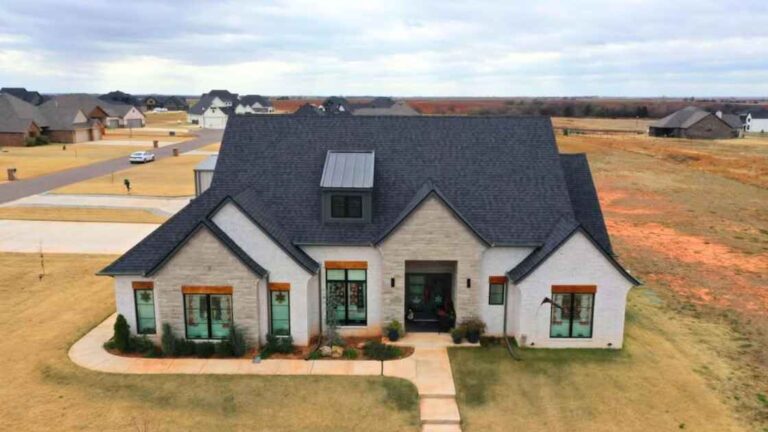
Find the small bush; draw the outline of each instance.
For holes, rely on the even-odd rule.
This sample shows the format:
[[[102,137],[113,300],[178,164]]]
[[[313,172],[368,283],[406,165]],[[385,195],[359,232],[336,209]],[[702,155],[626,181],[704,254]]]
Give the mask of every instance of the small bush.
[[[192,341],[180,338],[177,338],[175,344],[176,351],[175,351],[174,355],[179,357],[186,356],[195,356],[197,344]]]
[[[130,344],[130,333],[129,326],[126,320],[122,314],[118,314],[117,318],[113,327],[114,331],[113,341],[114,341],[114,348],[123,353],[130,352],[131,347]]]
[[[232,357],[233,355],[232,347],[228,340],[225,340],[220,342],[215,345],[215,355],[222,357]]]
[[[130,344],[132,351],[140,353],[146,353],[152,351],[156,349],[156,347],[153,342],[144,335],[139,337],[135,337],[131,338]]]
[[[162,330],[161,345],[163,352],[166,356],[171,356],[175,354],[176,350],[175,343],[176,343],[176,339],[174,334],[172,328],[169,323],[162,323]]]
[[[310,360],[317,360],[322,358],[322,356],[319,351],[312,351],[309,355],[307,359]]]
[[[495,337],[491,336],[481,336],[479,341],[481,346],[484,347],[489,347],[495,345],[499,345],[500,343],[500,338]]]
[[[346,348],[343,352],[343,357],[350,360],[354,360],[358,358],[358,351],[352,348]]]
[[[195,344],[196,346],[195,348],[197,356],[203,358],[209,358],[213,356],[215,352],[216,348],[216,344],[212,342],[201,342]]]
[[[366,356],[372,359],[381,361],[394,359],[399,357],[402,355],[402,351],[397,347],[390,345],[383,344],[379,342],[374,341],[372,342],[368,342],[364,347],[364,352]]]
[[[247,352],[249,348],[248,344],[246,340],[244,332],[237,326],[233,325],[230,330],[228,341],[231,347],[233,357],[240,357],[244,356]]]
[[[401,338],[404,332],[402,324],[397,320],[393,320],[386,326],[386,330],[388,334],[391,331],[396,331]]]
[[[271,353],[276,353],[289,354],[294,352],[295,348],[293,344],[293,340],[291,336],[279,336],[268,334],[267,337],[267,343],[264,348],[264,351],[267,351]]]
[[[463,328],[466,334],[472,333],[483,334],[486,328],[486,324],[481,320],[477,318],[470,318],[462,321],[459,328]]]

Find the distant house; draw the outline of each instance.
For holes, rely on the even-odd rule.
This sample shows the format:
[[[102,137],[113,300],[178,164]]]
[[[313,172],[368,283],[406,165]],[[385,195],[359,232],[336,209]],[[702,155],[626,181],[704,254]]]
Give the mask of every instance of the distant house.
[[[42,114],[37,107],[8,93],[0,93],[0,146],[23,146],[29,138],[34,138],[41,135],[43,128],[48,126],[48,121]]]
[[[195,188],[195,197],[200,195],[211,186],[218,157],[218,155],[211,155],[201,162],[194,168]]]
[[[157,108],[164,108],[170,111],[185,111],[189,108],[187,102],[184,98],[177,96],[171,96],[151,95],[143,98],[140,104],[144,111],[151,111]]]
[[[395,100],[389,97],[376,97],[368,103],[365,107],[368,108],[389,108],[396,104]]]
[[[748,111],[744,117],[744,131],[751,133],[768,133],[768,109],[758,109],[756,110]]]
[[[228,116],[235,113],[235,107],[238,101],[238,96],[226,90],[213,90],[208,93],[203,94],[198,102],[189,109],[188,116],[188,121],[193,124],[197,124],[204,128],[219,129],[225,129]]]
[[[102,95],[97,98],[101,100],[111,104],[117,104],[130,105],[136,107],[141,107],[142,105],[141,101],[136,97],[121,91],[117,90]]]
[[[316,116],[325,114],[323,105],[317,106],[309,103],[305,103],[305,104],[299,107],[292,115]]]
[[[723,119],[712,113],[696,107],[690,106],[675,112],[663,118],[652,123],[649,127],[649,135],[657,137],[669,137],[703,139],[721,139],[738,137],[740,132],[737,127],[735,128]]]
[[[357,108],[353,110],[353,115],[360,116],[416,116],[421,114],[404,101],[399,101],[385,107],[367,107]]]
[[[271,102],[265,97],[258,95],[246,95],[240,97],[236,106],[235,111],[236,114],[265,114],[275,112]]]
[[[740,115],[723,113],[722,111],[717,111],[715,114],[716,116],[726,122],[736,133],[738,137],[742,136],[744,131],[745,126],[744,122],[741,118]]]
[[[5,87],[0,89],[0,93],[10,94],[11,95],[26,102],[36,106],[41,104],[45,102],[48,98],[42,95],[36,91],[29,91],[24,88],[17,88]]]
[[[146,121],[144,116],[139,109],[131,105],[110,103],[91,95],[83,94],[68,94],[53,97],[47,104],[55,102],[60,106],[70,110],[75,108],[83,111],[89,119],[98,120],[104,127],[111,128],[127,127],[128,128],[139,128],[144,127]]]
[[[48,124],[44,131],[52,142],[75,143],[87,141],[100,140],[102,136],[103,125],[100,118],[106,118],[106,113],[100,108],[96,107],[89,112],[84,111],[76,103],[67,103],[66,100],[60,101],[54,99],[46,102],[40,106],[40,111],[47,120]]]
[[[351,114],[353,110],[353,107],[346,98],[333,96],[326,99],[322,104],[325,114]]]

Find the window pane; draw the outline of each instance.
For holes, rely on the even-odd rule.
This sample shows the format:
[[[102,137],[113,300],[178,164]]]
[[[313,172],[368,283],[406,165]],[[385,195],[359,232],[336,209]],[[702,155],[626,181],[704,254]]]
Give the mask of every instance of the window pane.
[[[232,323],[232,308],[231,295],[210,295],[211,323],[211,338],[220,338],[222,339],[228,337]]]
[[[573,322],[572,329],[572,337],[591,338],[592,320],[592,314],[594,295],[592,294],[574,294]]]
[[[345,217],[345,197],[340,195],[335,195],[331,197],[331,216],[334,218],[341,218]]]
[[[271,308],[272,330],[272,334],[276,335],[285,336],[290,335],[290,310],[289,306],[290,302],[289,292],[285,291],[273,291],[270,293],[271,297]]]
[[[345,270],[326,270],[326,276],[327,280],[330,280],[341,281],[345,280]]]
[[[187,339],[204,339],[209,338],[208,329],[208,314],[207,295],[185,295],[186,319]]]
[[[365,324],[366,320],[366,292],[365,288],[366,284],[363,282],[348,282],[348,324]]]
[[[362,218],[362,197],[358,196],[347,196],[347,217],[352,218]]]
[[[502,305],[504,302],[504,285],[498,284],[491,284],[489,288],[490,289],[489,296],[489,304],[494,305]]]
[[[153,290],[134,290],[137,316],[137,332],[140,334],[152,334],[156,333],[155,314],[153,294]]]
[[[327,300],[328,314],[333,314],[338,324],[344,324],[346,319],[346,304],[345,306],[346,297],[345,282],[337,282],[329,281],[327,285]]]
[[[366,270],[347,270],[347,276],[348,280],[353,281],[366,281]]]
[[[551,310],[551,318],[550,337],[569,337],[570,326],[569,311],[571,299],[571,294],[563,294],[553,294],[552,299],[553,303]]]

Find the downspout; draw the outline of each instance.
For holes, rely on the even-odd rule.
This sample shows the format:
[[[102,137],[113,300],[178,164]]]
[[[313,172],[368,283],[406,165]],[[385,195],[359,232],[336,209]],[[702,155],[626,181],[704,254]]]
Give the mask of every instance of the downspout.
[[[512,358],[519,361],[522,360],[515,352],[507,334],[507,320],[509,297],[508,295],[509,291],[509,280],[504,286],[504,305],[503,328],[503,337],[506,346],[509,353]]]

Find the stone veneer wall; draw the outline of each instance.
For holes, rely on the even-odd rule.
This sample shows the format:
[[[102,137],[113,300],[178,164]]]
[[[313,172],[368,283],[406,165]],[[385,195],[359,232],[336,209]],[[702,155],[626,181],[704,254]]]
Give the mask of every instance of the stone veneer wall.
[[[258,315],[259,301],[257,289],[259,278],[244,265],[206,229],[200,229],[155,276],[155,292],[158,311],[158,331],[162,332],[162,323],[170,323],[176,336],[181,337],[185,336],[184,313],[182,285],[203,286],[233,286],[233,322],[240,328],[246,331],[249,342],[254,345],[258,345],[259,325]]]
[[[382,256],[382,316],[384,324],[394,319],[404,323],[405,261],[455,261],[457,265],[454,284],[454,303],[458,321],[468,317],[478,317],[480,313],[478,303],[480,284],[480,262],[486,246],[440,199],[433,195],[428,198],[392,233],[380,245]],[[389,281],[394,276],[396,280],[394,288],[390,287]],[[471,288],[466,287],[466,279],[471,279]]]

